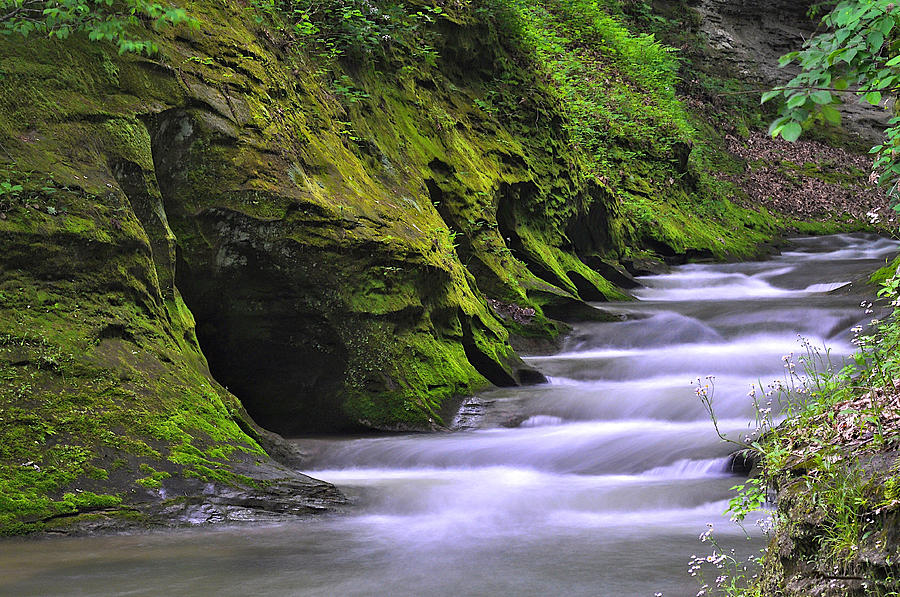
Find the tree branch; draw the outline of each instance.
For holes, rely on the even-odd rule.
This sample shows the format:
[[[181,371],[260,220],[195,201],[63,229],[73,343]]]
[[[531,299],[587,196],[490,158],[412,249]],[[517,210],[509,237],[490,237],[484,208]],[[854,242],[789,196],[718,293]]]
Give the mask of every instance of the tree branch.
[[[40,7],[42,3],[41,0],[33,0],[25,2],[8,13],[4,15],[0,16],[0,23],[13,19],[17,15],[21,13],[35,13],[42,14],[43,12]],[[39,7],[37,8],[31,6],[33,6]]]
[[[837,93],[853,93],[851,94],[867,93],[871,91],[878,91],[880,90],[848,89],[841,90],[836,88],[826,87],[805,86],[803,87],[781,87],[769,89],[759,89],[743,91],[718,93],[716,96],[724,96],[750,94],[757,94],[772,91],[801,91],[806,90],[819,91],[819,90]]]

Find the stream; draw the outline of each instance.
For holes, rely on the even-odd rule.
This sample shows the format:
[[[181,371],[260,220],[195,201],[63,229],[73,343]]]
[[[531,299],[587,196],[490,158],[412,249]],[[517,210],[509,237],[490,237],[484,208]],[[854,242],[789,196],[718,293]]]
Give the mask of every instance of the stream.
[[[692,554],[710,553],[697,537],[712,523],[719,541],[743,558],[758,552],[765,540],[751,520],[745,526],[750,538],[724,514],[731,487],[741,480],[729,470],[729,446],[719,440],[690,383],[698,377],[715,376],[715,405],[721,428],[733,436],[746,431],[755,414],[747,394],[751,383],[783,377],[783,356],[801,352],[798,334],[817,346],[827,345],[836,368],[852,350],[849,328],[869,318],[859,306],[861,295],[834,290],[880,266],[898,250],[897,242],[859,234],[795,239],[788,250],[767,262],[681,265],[667,275],[642,277],[637,302],[597,304],[624,317],[619,323],[578,323],[559,354],[525,359],[550,378],[546,385],[490,390],[464,402],[451,433],[297,439],[312,460],[308,475],[335,483],[356,503],[347,513],[291,522],[152,532],[122,536],[0,542],[0,595],[148,595],[449,596],[503,595],[530,596],[694,596],[700,587],[686,572]]]

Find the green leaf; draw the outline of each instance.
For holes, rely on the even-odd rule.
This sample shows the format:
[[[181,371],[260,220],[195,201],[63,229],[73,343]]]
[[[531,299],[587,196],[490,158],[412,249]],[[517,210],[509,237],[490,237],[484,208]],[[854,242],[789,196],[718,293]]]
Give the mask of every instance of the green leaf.
[[[829,67],[833,65],[835,61],[845,50],[844,48],[840,48],[833,51],[827,56],[826,61]]]
[[[841,91],[848,89],[849,85],[848,81],[843,78],[837,78],[833,84],[835,89]]]
[[[786,105],[787,108],[796,108],[802,106],[807,102],[808,96],[802,93],[798,93],[790,97],[787,102]]]
[[[774,90],[768,91],[762,94],[761,100],[760,104],[765,103],[778,96],[782,94],[782,90]]]
[[[802,123],[809,119],[811,115],[810,111],[800,108],[802,109],[795,109],[790,112],[789,118],[794,121]]]
[[[768,130],[768,134],[772,136],[777,136],[781,129],[790,119],[787,117],[782,117],[777,119],[771,123]]]
[[[878,90],[883,90],[894,85],[898,77],[893,75],[882,78],[876,86]]]
[[[832,103],[833,98],[831,92],[822,90],[816,91],[810,94],[810,98],[814,103],[819,104],[828,104]]]
[[[880,50],[884,43],[884,35],[879,31],[874,31],[867,36],[867,42],[869,47],[873,53],[877,53]]]
[[[840,125],[841,121],[841,116],[840,112],[836,109],[828,105],[822,107],[821,111],[822,115],[826,122],[836,125]]]
[[[779,57],[779,67],[784,67],[791,63],[799,54],[799,52],[792,52]]]
[[[797,141],[802,132],[802,127],[799,122],[793,121],[782,127],[780,134],[784,140],[791,142]]]
[[[864,99],[869,103],[874,106],[879,105],[882,99],[882,94],[877,91],[872,91],[865,94]]]

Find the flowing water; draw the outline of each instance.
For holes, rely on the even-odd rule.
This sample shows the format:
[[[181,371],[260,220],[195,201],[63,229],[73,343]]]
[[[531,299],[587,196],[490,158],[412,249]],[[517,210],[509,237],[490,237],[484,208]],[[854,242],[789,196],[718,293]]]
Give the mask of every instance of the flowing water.
[[[0,543],[0,595],[360,595],[437,596],[489,595],[694,596],[699,587],[686,573],[689,557],[708,548],[697,540],[710,521],[720,539],[743,557],[760,549],[764,538],[750,525],[750,540],[723,515],[730,487],[740,480],[728,470],[728,447],[717,438],[690,382],[715,375],[715,404],[722,428],[734,435],[746,431],[754,413],[747,395],[750,384],[783,376],[783,355],[800,352],[798,333],[818,346],[826,344],[836,367],[851,350],[849,328],[867,317],[859,307],[859,295],[831,291],[883,264],[898,248],[896,243],[871,237],[845,235],[795,241],[790,251],[763,263],[683,265],[668,275],[645,277],[636,302],[601,305],[624,316],[622,322],[578,324],[560,354],[526,359],[551,378],[544,386],[491,390],[468,401],[459,412],[454,433],[298,440],[312,458],[311,475],[338,484],[356,503],[348,514],[278,524],[159,532],[125,536]]]

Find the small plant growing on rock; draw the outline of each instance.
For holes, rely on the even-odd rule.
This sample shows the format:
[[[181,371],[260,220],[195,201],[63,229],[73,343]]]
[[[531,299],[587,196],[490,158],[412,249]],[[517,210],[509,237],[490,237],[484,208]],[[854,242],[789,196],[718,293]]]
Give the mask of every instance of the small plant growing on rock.
[[[755,464],[756,476],[732,489],[738,492],[728,505],[733,521],[741,523],[750,513],[763,512],[768,515],[759,523],[765,534],[804,552],[809,575],[820,577],[827,568],[826,578],[865,583],[867,594],[894,595],[900,588],[893,571],[895,554],[889,552],[886,522],[899,506],[894,475],[885,475],[883,461],[895,472],[897,464],[889,464],[900,445],[900,383],[896,382],[900,361],[896,348],[900,342],[898,318],[900,280],[895,276],[885,282],[879,296],[889,301],[895,312],[886,321],[872,319],[867,329],[853,328],[853,342],[857,348],[849,363],[837,371],[828,350],[819,349],[801,337],[802,354],[796,360],[793,354],[784,356],[784,377],[764,387],[753,386],[749,394],[756,412],[756,431],[744,437],[731,438],[720,430],[714,407],[714,379],[696,380],[696,393],[709,414],[719,437],[739,447],[745,458]],[[760,572],[754,575],[723,552],[711,537],[711,529],[700,538],[714,547],[711,555],[692,558],[690,573],[703,579],[703,568],[715,567],[716,582],[704,582],[700,595],[765,595],[772,587],[767,575],[779,559],[765,550],[759,558]],[[778,491],[777,509],[770,510],[773,492]],[[873,313],[872,303],[862,303],[867,315]],[[884,553],[884,558],[873,557],[872,553]]]

